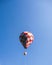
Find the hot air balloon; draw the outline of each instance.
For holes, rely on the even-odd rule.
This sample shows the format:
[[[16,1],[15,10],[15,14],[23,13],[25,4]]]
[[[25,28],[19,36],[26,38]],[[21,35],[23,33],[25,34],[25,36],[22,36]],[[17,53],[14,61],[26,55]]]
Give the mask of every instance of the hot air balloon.
[[[24,48],[27,49],[32,43],[34,39],[34,37],[32,33],[27,31],[25,31],[21,33],[19,37],[19,39]],[[24,55],[28,54],[26,53],[25,51]]]

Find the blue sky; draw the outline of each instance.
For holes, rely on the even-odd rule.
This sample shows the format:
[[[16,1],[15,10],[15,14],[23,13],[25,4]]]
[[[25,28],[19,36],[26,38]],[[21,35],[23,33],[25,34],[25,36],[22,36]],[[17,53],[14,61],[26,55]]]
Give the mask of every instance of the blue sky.
[[[0,0],[0,65],[52,65],[52,1],[47,0],[43,1],[43,0],[42,1],[38,0]],[[25,30],[32,32],[34,35],[35,39],[32,45],[26,50],[25,50],[19,41],[19,36],[22,31],[27,31]],[[26,56],[23,55],[24,51],[27,51],[28,53],[28,55]]]

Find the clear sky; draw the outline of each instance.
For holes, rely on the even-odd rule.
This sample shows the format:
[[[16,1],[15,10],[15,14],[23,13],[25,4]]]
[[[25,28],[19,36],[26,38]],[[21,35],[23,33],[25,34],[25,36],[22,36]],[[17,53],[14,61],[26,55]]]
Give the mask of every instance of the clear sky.
[[[52,65],[52,1],[48,0],[49,1],[45,0],[44,1],[42,0],[43,1],[38,0],[0,0],[0,65]],[[19,41],[19,36],[22,31],[27,31],[25,30],[32,32],[34,35],[35,39],[32,45],[26,50],[25,50]],[[23,55],[24,51],[27,51],[28,52],[27,56],[25,56]]]

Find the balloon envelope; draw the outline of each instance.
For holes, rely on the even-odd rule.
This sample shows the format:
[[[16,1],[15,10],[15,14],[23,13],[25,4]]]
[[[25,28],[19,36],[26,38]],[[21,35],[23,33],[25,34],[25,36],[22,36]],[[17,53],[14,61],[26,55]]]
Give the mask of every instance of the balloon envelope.
[[[34,39],[34,37],[32,33],[27,31],[23,32],[22,32],[19,37],[20,41],[25,49],[27,49],[30,45],[30,43],[31,45]]]

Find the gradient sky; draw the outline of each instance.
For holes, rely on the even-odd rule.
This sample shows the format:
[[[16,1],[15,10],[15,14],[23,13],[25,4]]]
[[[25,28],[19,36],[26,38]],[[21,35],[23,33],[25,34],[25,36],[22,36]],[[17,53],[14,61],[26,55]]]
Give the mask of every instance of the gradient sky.
[[[52,65],[52,1],[48,0],[47,2],[47,0],[43,1],[43,0],[42,1],[38,0],[0,0],[0,65]],[[19,36],[22,31],[27,31],[25,30],[32,32],[34,35],[35,39],[32,45],[26,50],[25,50],[19,41]],[[25,56],[23,55],[24,51],[27,51],[28,52],[27,56]]]

